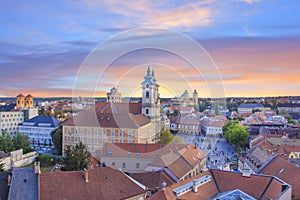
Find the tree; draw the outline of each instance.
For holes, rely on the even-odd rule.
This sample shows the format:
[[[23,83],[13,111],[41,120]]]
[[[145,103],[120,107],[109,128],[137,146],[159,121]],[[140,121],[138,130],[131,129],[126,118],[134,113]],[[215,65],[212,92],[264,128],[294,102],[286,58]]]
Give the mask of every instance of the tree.
[[[167,144],[171,142],[174,138],[174,137],[171,133],[169,129],[165,130],[161,130],[159,139],[158,143],[163,144]]]
[[[46,167],[50,166],[53,162],[53,158],[52,156],[48,154],[43,154],[45,155],[41,155],[37,157],[37,161],[40,161],[41,165],[41,166]]]
[[[62,126],[61,124],[58,128],[53,131],[52,132],[51,134],[53,143],[56,149],[57,149],[57,152],[60,156],[62,153]]]
[[[247,127],[241,126],[240,126],[238,121],[234,120],[232,121],[231,121],[226,125],[223,128],[223,134],[227,141],[231,144],[235,145],[236,149],[238,150],[238,154],[240,153],[241,149],[241,147],[246,145],[249,137],[249,133],[246,128]]]
[[[14,149],[18,150],[19,149],[23,149],[23,153],[26,153],[24,154],[31,152],[32,150],[30,146],[29,139],[28,141],[28,136],[20,134],[21,133],[17,133],[17,135],[12,139],[13,143]]]
[[[73,146],[67,145],[65,152],[64,165],[66,166],[62,169],[64,170],[69,171],[79,170],[82,170],[87,167],[91,155],[89,151],[87,151],[87,147],[81,142]]]
[[[11,137],[4,131],[2,131],[2,135],[0,137],[0,151],[4,151],[6,153],[13,151],[14,149],[13,143]]]

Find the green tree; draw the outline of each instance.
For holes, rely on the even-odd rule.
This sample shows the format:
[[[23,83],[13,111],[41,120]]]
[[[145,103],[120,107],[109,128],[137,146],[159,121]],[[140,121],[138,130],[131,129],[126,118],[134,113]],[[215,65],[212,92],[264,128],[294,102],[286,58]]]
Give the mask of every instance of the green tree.
[[[241,126],[240,126],[238,121],[234,120],[232,121],[231,121],[226,125],[223,128],[223,134],[227,141],[231,144],[235,145],[236,149],[238,150],[238,154],[240,153],[241,149],[241,147],[246,145],[249,137],[249,133],[246,128],[247,127]]]
[[[159,139],[158,143],[163,144],[167,144],[171,142],[174,138],[174,137],[171,133],[169,129],[165,130],[161,130]]]
[[[62,153],[62,126],[61,124],[58,128],[53,131],[52,132],[51,134],[53,143],[56,149],[57,149],[57,152],[60,156]]]
[[[4,131],[2,131],[2,133],[0,137],[0,151],[4,151],[6,153],[10,152],[14,150],[13,142],[10,136]]]
[[[67,171],[78,170],[82,170],[85,168],[87,168],[87,165],[90,159],[91,154],[90,153],[87,149],[86,145],[85,145],[81,142],[73,146],[67,146],[65,152],[64,165],[66,166],[62,169]]]
[[[41,165],[41,166],[46,167],[50,166],[53,162],[53,158],[52,156],[48,154],[43,154],[45,155],[41,155],[37,157],[37,161],[40,161]]]
[[[215,114],[216,116],[220,115],[219,109],[219,105],[216,101],[214,104],[214,108]]]
[[[15,150],[22,149],[23,149],[23,153],[27,153],[32,151],[28,138],[28,136],[20,134],[21,133],[17,133],[17,135],[13,138],[12,142],[13,140],[13,145]]]

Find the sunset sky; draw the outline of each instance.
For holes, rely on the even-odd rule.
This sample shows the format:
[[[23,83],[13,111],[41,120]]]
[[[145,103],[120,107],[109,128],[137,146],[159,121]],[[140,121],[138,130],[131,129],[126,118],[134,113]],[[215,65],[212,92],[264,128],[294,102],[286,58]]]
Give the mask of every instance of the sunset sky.
[[[215,90],[222,90],[225,96],[269,96],[300,95],[300,1],[290,0],[214,0],[193,1],[137,0],[120,1],[114,0],[76,0],[72,1],[62,0],[40,1],[32,0],[1,1],[0,12],[0,97],[8,97],[15,96],[19,93],[31,93],[34,97],[72,96],[74,89],[79,91],[76,81],[81,80],[86,84],[82,87],[90,92],[82,92],[82,95],[91,95],[102,96],[114,85],[126,96],[140,96],[140,86],[149,64],[154,70],[160,89],[161,97],[179,96],[186,89],[191,93],[196,88],[200,97],[214,96]],[[187,38],[195,41],[204,49],[195,52],[190,43],[182,42]],[[154,46],[164,45],[168,48],[145,48],[144,41]],[[124,54],[112,55],[125,47],[129,50]],[[185,48],[181,54],[175,54],[173,49]],[[191,58],[198,60],[197,66],[192,66]],[[149,31],[139,29],[150,27]],[[105,65],[106,61],[111,63]]]

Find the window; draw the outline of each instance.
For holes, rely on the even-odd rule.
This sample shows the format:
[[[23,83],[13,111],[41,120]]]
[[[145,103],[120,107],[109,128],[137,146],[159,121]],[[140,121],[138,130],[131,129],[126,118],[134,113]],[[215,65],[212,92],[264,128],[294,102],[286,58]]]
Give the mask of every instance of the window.
[[[106,143],[106,139],[102,139],[102,142],[103,144]]]
[[[75,137],[75,142],[78,142],[78,137]]]
[[[122,130],[119,130],[119,137],[123,137],[123,133]]]
[[[140,163],[136,163],[136,169],[139,169],[140,167]]]
[[[113,139],[111,139],[111,142],[114,143],[116,141]]]
[[[146,98],[149,98],[149,91],[146,91]]]
[[[72,141],[71,140],[70,136],[68,136],[67,139],[68,142]]]
[[[132,137],[132,131],[128,131],[128,137]]]
[[[134,142],[130,139],[129,138],[128,143],[132,143]]]
[[[115,166],[115,162],[112,162],[112,166]]]
[[[75,128],[75,134],[78,134],[78,130],[79,129]]]
[[[148,107],[145,111],[147,116],[148,113],[149,115],[149,111]]]
[[[119,143],[123,143],[123,140],[121,139],[119,139]]]
[[[91,138],[88,138],[88,143],[91,143]]]
[[[126,163],[123,162],[122,164],[122,168],[126,168]]]
[[[82,134],[84,134],[84,129],[82,127],[80,130],[81,135]]]
[[[97,135],[98,135],[98,129],[94,129],[94,134]]]
[[[115,136],[115,132],[112,128],[111,132],[111,136],[114,137]]]
[[[98,138],[94,138],[94,143],[97,144],[98,144]]]
[[[91,135],[91,129],[88,129],[88,135]]]
[[[102,135],[106,135],[106,129],[102,129]]]

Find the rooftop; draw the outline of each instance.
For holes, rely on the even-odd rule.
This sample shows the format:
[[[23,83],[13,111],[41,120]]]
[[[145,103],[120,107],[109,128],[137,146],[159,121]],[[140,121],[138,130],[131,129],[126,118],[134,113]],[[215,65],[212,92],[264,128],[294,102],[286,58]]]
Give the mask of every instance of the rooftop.
[[[146,192],[144,186],[133,180],[126,175],[122,172],[118,170],[108,167],[104,167],[102,168],[98,167],[93,170],[89,170],[88,175],[88,182],[86,182],[85,175],[86,172],[82,171],[76,171],[45,173],[40,174],[40,191],[41,199],[113,199],[127,199],[139,195],[145,194]]]

